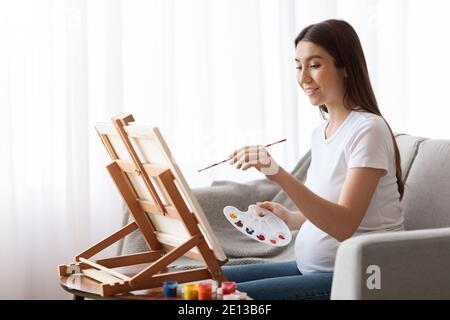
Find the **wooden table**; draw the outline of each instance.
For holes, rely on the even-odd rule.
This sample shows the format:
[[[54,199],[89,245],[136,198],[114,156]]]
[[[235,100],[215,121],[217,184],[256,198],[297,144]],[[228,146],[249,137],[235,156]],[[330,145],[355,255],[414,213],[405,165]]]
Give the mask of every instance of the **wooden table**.
[[[83,300],[86,298],[90,299],[121,300],[127,299],[140,300],[159,300],[166,299],[163,294],[162,288],[149,289],[126,293],[105,297],[100,295],[100,286],[98,282],[90,278],[80,274],[81,275],[73,275],[70,277],[60,277],[59,282],[62,288],[73,295],[73,300]]]
[[[136,291],[105,297],[100,295],[100,284],[96,281],[82,274],[76,274],[69,277],[66,276],[60,277],[59,282],[63,289],[73,295],[73,300],[84,300],[85,298],[99,300],[99,299],[108,300],[184,300],[180,296],[176,298],[165,298],[163,292],[162,288],[156,288]],[[217,300],[216,295],[212,295],[213,300]],[[248,300],[252,300],[249,297]]]

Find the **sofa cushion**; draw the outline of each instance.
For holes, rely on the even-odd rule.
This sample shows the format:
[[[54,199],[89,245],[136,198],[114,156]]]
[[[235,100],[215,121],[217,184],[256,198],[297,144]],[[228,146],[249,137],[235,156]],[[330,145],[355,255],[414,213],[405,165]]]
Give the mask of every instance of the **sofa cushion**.
[[[413,136],[405,134],[395,134],[397,144],[399,149],[401,161],[402,177],[403,181],[406,181],[411,165],[416,157],[419,144],[427,138]]]
[[[421,142],[414,160],[409,171],[405,186],[405,192],[401,203],[405,219],[405,228],[410,230],[415,229],[421,229],[445,227],[450,226],[450,152],[450,140],[435,140],[429,139]]]

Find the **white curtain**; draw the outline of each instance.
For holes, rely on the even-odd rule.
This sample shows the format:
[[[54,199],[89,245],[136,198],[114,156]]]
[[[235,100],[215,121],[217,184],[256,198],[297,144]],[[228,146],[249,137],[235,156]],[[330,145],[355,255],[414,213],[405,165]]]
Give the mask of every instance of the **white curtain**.
[[[197,169],[223,159],[235,148],[245,144],[265,144],[287,137],[287,142],[270,148],[271,154],[289,170],[308,149],[311,131],[320,120],[317,109],[311,106],[296,85],[293,40],[297,33],[308,24],[329,18],[343,18],[352,23],[361,37],[381,110],[395,131],[440,138],[450,138],[445,123],[449,108],[445,99],[446,73],[450,70],[448,42],[442,38],[450,23],[444,18],[449,6],[446,1],[330,0],[245,0],[241,1],[217,0],[0,0],[0,104],[2,119],[0,126],[0,168],[4,169],[0,182],[0,298],[43,299],[69,297],[58,285],[56,266],[73,260],[76,254],[118,228],[121,222],[121,201],[105,169],[108,157],[93,128],[96,121],[109,121],[111,116],[120,113],[132,113],[138,122],[159,126],[191,186],[204,186],[217,179],[244,181],[263,177],[252,170],[240,172],[225,164],[199,174]]]

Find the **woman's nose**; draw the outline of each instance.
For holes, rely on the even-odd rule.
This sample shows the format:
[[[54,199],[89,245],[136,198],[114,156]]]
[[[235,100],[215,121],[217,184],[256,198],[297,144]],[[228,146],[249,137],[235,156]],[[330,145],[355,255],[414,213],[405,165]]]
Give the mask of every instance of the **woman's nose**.
[[[309,83],[313,80],[312,79],[309,74],[305,71],[306,72],[300,72],[299,74],[299,78],[298,80],[300,84],[305,83]]]

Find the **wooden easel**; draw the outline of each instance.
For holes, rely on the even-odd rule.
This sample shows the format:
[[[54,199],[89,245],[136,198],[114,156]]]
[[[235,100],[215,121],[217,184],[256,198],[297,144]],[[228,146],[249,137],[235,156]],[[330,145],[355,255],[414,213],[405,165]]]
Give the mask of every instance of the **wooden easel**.
[[[199,221],[190,209],[180,192],[178,178],[169,167],[142,162],[126,130],[127,125],[134,121],[132,114],[112,119],[115,128],[128,153],[131,160],[125,160],[119,156],[110,140],[108,133],[97,131],[112,160],[107,168],[117,188],[135,221],[130,223],[76,256],[75,263],[59,265],[59,276],[68,276],[76,269],[85,275],[99,282],[101,296],[107,296],[137,290],[161,287],[164,281],[176,281],[182,283],[207,279],[214,279],[220,283],[227,279],[220,268],[228,259],[219,260],[205,238],[204,229],[200,230]],[[150,249],[149,251],[121,256],[117,256],[94,261],[90,258],[118,241],[138,228]],[[177,219],[183,223],[188,235],[187,239],[180,245],[174,245],[161,240],[157,235],[162,235],[149,217],[151,215],[161,215]],[[167,266],[184,255],[204,262],[205,267],[187,270],[170,271]],[[139,197],[130,175],[141,178],[153,201]],[[118,272],[114,268],[131,266],[146,263],[151,263],[141,271],[131,276]],[[155,183],[165,196],[169,203],[165,205],[155,187]]]

